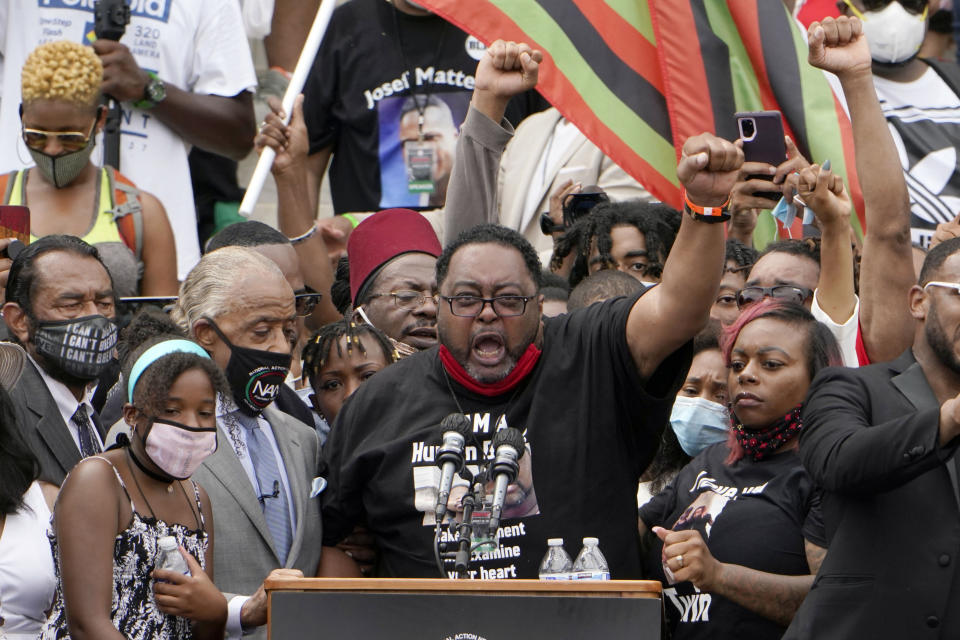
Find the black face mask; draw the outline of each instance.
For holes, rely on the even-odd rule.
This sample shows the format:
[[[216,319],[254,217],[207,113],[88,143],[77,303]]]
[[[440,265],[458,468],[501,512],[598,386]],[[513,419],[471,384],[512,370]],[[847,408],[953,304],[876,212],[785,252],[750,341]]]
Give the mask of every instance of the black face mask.
[[[281,386],[284,382],[290,367],[292,354],[284,354],[233,345],[226,337],[212,319],[205,318],[220,338],[231,349],[231,355],[224,372],[231,389],[238,408],[248,415],[257,416],[279,395]]]
[[[110,363],[118,335],[118,329],[113,321],[101,315],[93,315],[57,321],[37,321],[31,339],[34,345],[36,355],[42,360],[44,368],[53,378],[69,384],[76,383],[86,383],[96,379],[106,366]]]

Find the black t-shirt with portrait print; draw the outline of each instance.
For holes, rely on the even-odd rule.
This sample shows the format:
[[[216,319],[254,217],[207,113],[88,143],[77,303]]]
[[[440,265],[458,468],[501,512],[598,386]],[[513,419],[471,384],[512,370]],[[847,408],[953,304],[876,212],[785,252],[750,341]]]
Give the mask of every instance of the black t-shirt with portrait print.
[[[644,385],[640,379],[626,341],[626,319],[638,296],[612,300],[544,322],[542,356],[518,387],[494,398],[478,395],[447,379],[436,348],[413,355],[377,373],[350,398],[338,416],[324,450],[330,483],[323,495],[324,545],[336,544],[362,521],[374,533],[381,556],[377,575],[399,577],[439,577],[433,553],[434,510],[440,473],[435,461],[441,419],[458,410],[451,389],[473,424],[478,446],[466,448],[467,463],[475,472],[498,428],[514,427],[524,432],[528,447],[520,462],[520,484],[528,498],[521,513],[506,507],[498,547],[474,558],[472,578],[536,578],[549,538],[562,537],[571,556],[578,553],[583,536],[597,536],[614,580],[641,578],[639,541],[636,523],[636,489],[639,477],[655,453],[678,387],[685,377],[692,354],[689,343],[668,357]]]
[[[403,156],[405,132],[400,131],[400,115],[406,101],[414,93],[422,106],[428,99],[439,111],[424,116],[438,123],[439,144],[446,145],[450,158],[435,158],[442,164],[452,159],[452,149],[472,96],[476,67],[484,52],[482,43],[438,16],[413,16],[395,9],[388,0],[350,0],[336,9],[304,88],[304,113],[312,154],[331,146],[333,151],[329,175],[335,213],[374,211],[390,207],[433,208],[428,194],[410,190]],[[515,125],[527,115],[550,106],[532,90],[511,100],[505,117]],[[449,168],[443,165],[438,174]]]
[[[747,456],[730,465],[724,464],[730,450],[725,442],[709,447],[685,466],[667,487],[639,510],[640,518],[650,530],[656,525],[673,530],[697,529],[704,538],[710,552],[718,561],[782,575],[801,575],[810,573],[806,558],[804,539],[826,549],[826,538],[821,511],[821,493],[802,466],[796,450],[776,454],[758,462]],[[779,639],[786,629],[721,596],[699,591],[690,582],[668,585],[662,565],[662,542],[650,533],[652,543],[644,554],[644,571],[647,577],[664,581],[664,603],[673,639]]]

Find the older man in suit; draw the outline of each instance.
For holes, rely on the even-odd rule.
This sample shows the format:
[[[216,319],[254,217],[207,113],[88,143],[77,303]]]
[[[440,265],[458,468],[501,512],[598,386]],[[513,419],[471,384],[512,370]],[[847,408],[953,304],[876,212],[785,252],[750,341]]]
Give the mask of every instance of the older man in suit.
[[[833,368],[822,371],[813,381],[803,414],[805,428],[800,437],[800,456],[814,480],[829,492],[824,501],[824,515],[830,542],[829,551],[811,589],[784,638],[844,639],[849,638],[960,638],[960,492],[957,469],[960,428],[960,239],[953,239],[936,246],[926,257],[918,285],[911,290],[908,305],[917,323],[913,346],[895,361],[857,369]]]
[[[211,499],[218,535],[215,549],[216,585],[229,596],[228,633],[247,632],[265,622],[265,598],[260,586],[271,571],[285,567],[314,576],[320,557],[321,523],[316,496],[323,482],[319,477],[320,451],[317,430],[272,407],[287,373],[297,336],[294,294],[279,268],[265,256],[249,248],[227,247],[206,255],[184,281],[173,316],[225,371],[233,398],[224,398],[218,416],[220,447],[192,477],[203,485]],[[254,635],[265,638],[262,628]],[[233,595],[255,593],[253,597]]]
[[[40,463],[41,479],[59,486],[74,465],[84,457],[102,451],[103,429],[90,402],[98,376],[110,361],[117,338],[112,280],[94,247],[73,236],[55,235],[44,237],[21,250],[9,270],[3,316],[9,333],[27,352],[29,361],[18,384],[11,390],[19,425]]]

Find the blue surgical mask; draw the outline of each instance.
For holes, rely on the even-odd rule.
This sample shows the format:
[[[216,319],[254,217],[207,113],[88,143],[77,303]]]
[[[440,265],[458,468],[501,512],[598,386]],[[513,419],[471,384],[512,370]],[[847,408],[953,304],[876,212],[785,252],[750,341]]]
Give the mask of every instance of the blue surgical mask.
[[[697,455],[710,445],[727,440],[730,423],[728,411],[724,405],[698,397],[677,396],[671,414],[670,423],[684,452],[693,457]]]

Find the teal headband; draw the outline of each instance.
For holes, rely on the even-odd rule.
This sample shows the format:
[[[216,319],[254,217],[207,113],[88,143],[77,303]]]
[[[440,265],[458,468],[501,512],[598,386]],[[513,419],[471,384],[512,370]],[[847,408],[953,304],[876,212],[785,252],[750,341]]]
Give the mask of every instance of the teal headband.
[[[147,349],[137,360],[131,370],[128,386],[128,401],[132,403],[135,386],[139,378],[148,367],[161,358],[172,353],[191,353],[204,358],[210,358],[209,354],[197,343],[183,339],[171,339],[159,343]]]

